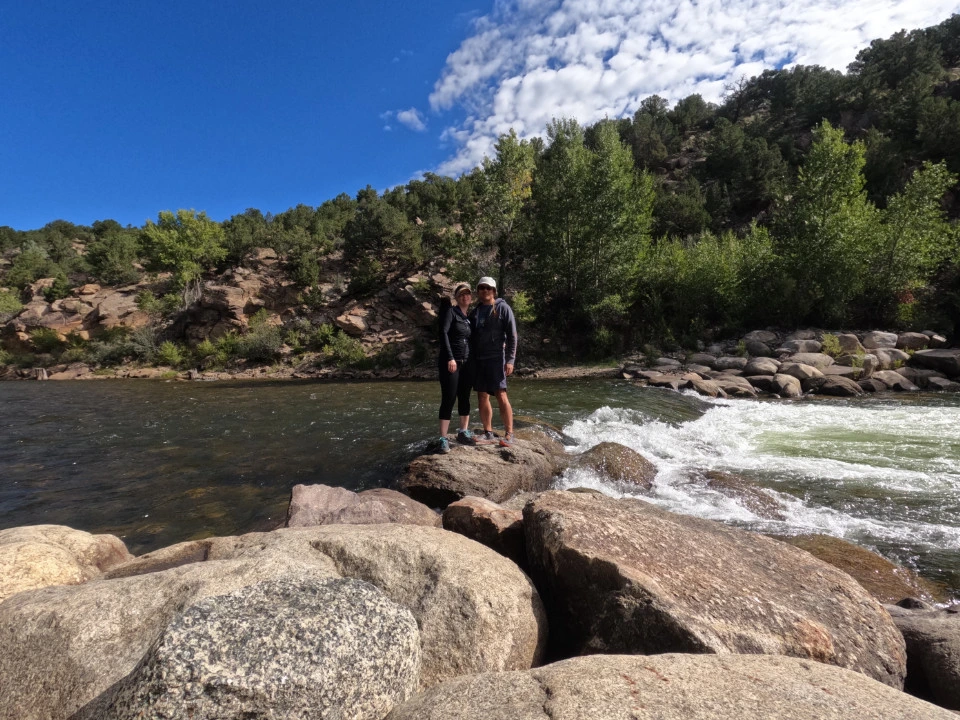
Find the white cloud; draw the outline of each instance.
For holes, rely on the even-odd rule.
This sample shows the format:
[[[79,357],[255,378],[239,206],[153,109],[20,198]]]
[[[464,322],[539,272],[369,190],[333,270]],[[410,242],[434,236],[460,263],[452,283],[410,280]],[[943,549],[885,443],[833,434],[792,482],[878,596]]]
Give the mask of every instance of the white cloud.
[[[407,110],[398,111],[396,114],[396,120],[410,129],[419,132],[426,130],[426,126],[422,114],[415,108],[411,108]]]
[[[889,37],[894,31],[935,25],[960,9],[957,0],[632,0],[496,0],[492,14],[474,20],[473,32],[450,57],[430,96],[430,107],[437,112],[458,108],[467,112],[465,121],[443,132],[442,139],[455,144],[456,153],[437,170],[452,175],[475,167],[490,152],[497,136],[513,127],[523,138],[541,134],[552,117],[569,116],[588,124],[607,116],[631,115],[642,99],[655,93],[674,101],[696,92],[716,102],[728,82],[786,64],[816,64],[843,70],[871,39]],[[413,109],[397,114],[397,120],[418,131],[426,128],[421,114]]]

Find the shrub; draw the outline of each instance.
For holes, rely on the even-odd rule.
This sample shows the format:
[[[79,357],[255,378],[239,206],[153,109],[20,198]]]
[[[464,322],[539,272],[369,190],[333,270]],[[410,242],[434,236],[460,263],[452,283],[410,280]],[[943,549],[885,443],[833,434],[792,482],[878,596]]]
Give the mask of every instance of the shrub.
[[[431,288],[430,282],[425,278],[420,278],[413,283],[412,287],[415,292],[421,294],[425,294],[429,292]]]
[[[30,341],[39,353],[52,353],[62,348],[65,343],[57,332],[50,328],[36,328],[30,332]]]
[[[194,352],[198,359],[204,359],[213,355],[217,352],[217,346],[208,338],[207,337],[194,348]]]
[[[532,300],[525,291],[517,291],[513,296],[511,300],[511,307],[518,322],[523,323],[531,323],[536,320],[536,316]]]
[[[747,357],[748,353],[745,341],[740,340],[736,347],[736,354],[741,357]]]
[[[57,300],[62,299],[68,296],[72,286],[64,274],[59,274],[54,278],[54,283],[43,291],[44,299],[48,302],[53,302]]]
[[[156,364],[169,366],[175,368],[180,366],[184,361],[184,354],[179,346],[170,341],[164,341],[158,348],[155,358]]]
[[[370,293],[381,287],[384,281],[385,277],[382,263],[378,260],[365,254],[360,260],[356,266],[348,288],[350,293],[361,294],[359,295]]]
[[[323,354],[338,367],[344,367],[358,364],[365,360],[366,356],[362,345],[359,340],[350,337],[340,331],[334,335],[323,349]]]
[[[248,333],[240,337],[236,347],[236,355],[255,362],[263,362],[275,359],[278,354],[283,343],[283,331],[282,327],[270,324],[268,320],[269,316],[265,309],[260,309],[250,320],[250,328]]]
[[[0,347],[0,366],[10,365],[13,361],[13,355],[8,351]]]
[[[337,333],[336,327],[329,323],[324,323],[314,329],[308,339],[308,347],[317,350],[321,350],[330,343]]]
[[[822,346],[821,351],[825,354],[829,355],[832,357],[837,357],[843,353],[837,336],[831,333],[826,333],[822,339]]]
[[[11,313],[17,313],[21,310],[23,306],[19,299],[15,294],[8,292],[0,292],[0,314]]]

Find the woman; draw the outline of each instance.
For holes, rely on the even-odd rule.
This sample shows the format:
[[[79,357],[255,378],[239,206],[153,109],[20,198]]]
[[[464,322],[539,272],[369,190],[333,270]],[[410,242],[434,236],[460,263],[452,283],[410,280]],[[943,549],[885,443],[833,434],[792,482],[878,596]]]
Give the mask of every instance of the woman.
[[[473,325],[466,314],[473,296],[469,284],[459,284],[454,291],[455,305],[451,305],[449,298],[444,297],[441,302],[440,343],[438,370],[442,394],[439,416],[440,433],[439,452],[450,453],[450,446],[447,438],[454,401],[457,400],[459,419],[457,441],[466,444],[474,444],[474,438],[469,429],[470,397],[472,386],[472,377],[470,357],[470,343]]]

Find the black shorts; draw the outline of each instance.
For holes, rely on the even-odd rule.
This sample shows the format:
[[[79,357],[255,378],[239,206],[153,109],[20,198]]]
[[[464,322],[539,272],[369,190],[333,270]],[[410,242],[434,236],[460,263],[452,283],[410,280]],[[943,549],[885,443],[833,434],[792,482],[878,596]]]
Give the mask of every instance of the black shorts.
[[[474,389],[479,392],[495,394],[500,390],[506,390],[507,386],[504,361],[501,357],[492,359],[476,360],[474,364]]]

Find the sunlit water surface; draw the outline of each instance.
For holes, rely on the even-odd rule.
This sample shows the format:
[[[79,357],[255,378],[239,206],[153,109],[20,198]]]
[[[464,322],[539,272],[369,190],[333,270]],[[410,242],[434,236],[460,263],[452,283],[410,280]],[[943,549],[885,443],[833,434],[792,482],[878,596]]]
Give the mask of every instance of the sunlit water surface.
[[[190,538],[273,527],[282,522],[292,486],[298,483],[322,483],[358,489],[387,485],[435,433],[438,388],[432,383],[192,383],[141,381],[0,383],[0,528],[49,522],[120,535],[135,554]],[[516,413],[535,416],[561,427],[576,442],[575,453],[603,441],[616,441],[643,453],[659,468],[654,490],[641,496],[665,508],[775,534],[826,533],[865,545],[957,590],[960,586],[960,397],[953,395],[901,395],[851,400],[717,401],[614,381],[514,381],[510,388]],[[760,518],[736,499],[708,488],[700,474],[709,469],[736,473],[756,483],[783,505],[783,521]],[[623,492],[589,471],[569,471],[558,481],[561,487],[588,486],[618,497]]]

